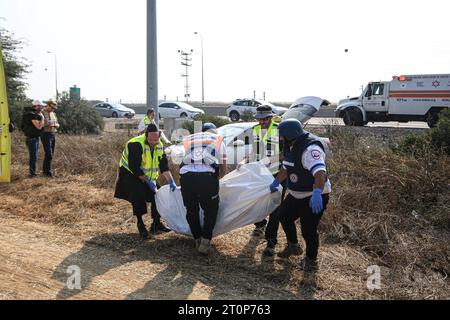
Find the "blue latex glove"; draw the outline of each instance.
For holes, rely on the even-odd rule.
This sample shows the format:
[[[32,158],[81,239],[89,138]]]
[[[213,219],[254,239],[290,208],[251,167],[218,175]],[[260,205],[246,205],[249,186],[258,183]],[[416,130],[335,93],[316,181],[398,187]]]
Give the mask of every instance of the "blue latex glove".
[[[278,189],[278,188],[280,184],[280,181],[278,179],[274,179],[274,180],[270,186],[269,186],[271,193],[273,193],[279,190]]]
[[[311,208],[313,213],[317,215],[318,214],[323,211],[323,206],[322,191],[320,188],[316,188],[315,190],[314,188],[313,194],[310,200],[310,208]]]
[[[177,186],[174,180],[171,179],[169,182],[170,188],[173,193],[177,188]]]
[[[152,192],[156,192],[157,191],[157,187],[155,183],[149,179],[147,179],[146,182],[147,186],[149,187]]]

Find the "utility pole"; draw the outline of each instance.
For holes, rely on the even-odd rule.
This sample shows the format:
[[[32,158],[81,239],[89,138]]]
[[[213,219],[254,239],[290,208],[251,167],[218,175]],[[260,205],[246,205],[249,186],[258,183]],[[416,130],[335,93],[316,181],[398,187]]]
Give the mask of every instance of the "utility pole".
[[[202,104],[204,107],[205,103],[205,99],[204,74],[204,51],[203,36],[198,32],[193,33],[196,35],[199,35],[201,39],[201,51],[202,69]]]
[[[185,101],[189,103],[190,93],[189,70],[190,67],[192,67],[192,55],[193,51],[191,48],[190,52],[185,52],[181,50],[177,50],[181,55],[181,65],[185,67],[185,73],[181,75],[181,76],[185,78]]]
[[[156,6],[156,0],[147,0],[147,108],[153,107],[155,110],[155,121],[158,125],[159,121],[159,114],[158,91],[158,77],[157,44],[157,29]]]
[[[56,53],[55,53],[51,51],[47,51],[48,54],[53,54],[54,56],[55,73],[55,77],[56,95],[56,101],[60,100],[59,99],[58,82],[58,69],[57,58]]]

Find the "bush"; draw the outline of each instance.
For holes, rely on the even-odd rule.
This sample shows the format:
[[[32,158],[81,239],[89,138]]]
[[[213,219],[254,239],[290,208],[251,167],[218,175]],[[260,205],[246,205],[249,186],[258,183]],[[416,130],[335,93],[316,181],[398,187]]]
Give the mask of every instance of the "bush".
[[[398,147],[394,148],[394,150],[402,153],[421,153],[431,151],[430,147],[435,148],[437,152],[443,152],[450,155],[450,108],[439,112],[439,120],[436,126],[425,133],[421,134],[411,134],[402,139]]]
[[[64,92],[61,97],[58,103],[58,108],[56,112],[60,126],[60,132],[64,133],[79,134],[98,134],[104,127],[104,122],[99,113],[89,106],[88,102],[85,100],[72,99],[67,92]]]
[[[186,121],[182,126],[182,128],[187,130],[191,133],[194,133],[194,122],[195,121],[199,121],[203,123],[211,123],[215,124],[218,128],[220,127],[231,123],[231,121],[225,118],[223,118],[216,116],[210,115],[204,114],[206,115],[200,115],[196,117],[195,116],[194,121],[192,121]]]
[[[431,139],[432,144],[437,148],[450,155],[450,109],[446,109],[439,113],[439,120],[436,126],[432,129],[431,129],[429,134]]]
[[[402,153],[411,153],[409,154],[422,153],[426,150],[428,153],[431,140],[430,142],[430,137],[427,133],[423,134],[417,134],[413,133],[406,136],[401,140],[398,146],[393,148],[395,152],[396,151]]]
[[[241,116],[242,121],[247,122],[251,122],[255,120],[254,115],[252,111],[250,110],[246,110],[242,113],[244,114]]]

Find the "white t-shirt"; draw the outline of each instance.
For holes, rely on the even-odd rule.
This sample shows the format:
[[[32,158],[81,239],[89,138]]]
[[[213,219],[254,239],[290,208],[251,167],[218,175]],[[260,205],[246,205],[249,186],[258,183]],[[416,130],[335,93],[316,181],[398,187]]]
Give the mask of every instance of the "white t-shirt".
[[[326,159],[326,155],[322,148],[317,145],[310,145],[304,152],[302,156],[302,164],[305,169],[310,171],[313,176],[318,172],[321,171],[327,172],[326,167],[325,161]],[[303,199],[312,196],[312,192],[305,192],[293,191],[288,189],[288,191],[294,198],[299,199]],[[327,180],[322,194],[327,194],[331,192],[331,184],[328,178]]]
[[[215,169],[210,166],[211,165],[201,164],[190,164],[183,166],[180,170],[180,175],[187,174],[185,173],[192,172],[206,172],[215,173]],[[222,163],[224,162],[222,161],[227,161],[226,148],[225,144],[222,142],[220,147],[219,154],[218,158],[221,159]]]

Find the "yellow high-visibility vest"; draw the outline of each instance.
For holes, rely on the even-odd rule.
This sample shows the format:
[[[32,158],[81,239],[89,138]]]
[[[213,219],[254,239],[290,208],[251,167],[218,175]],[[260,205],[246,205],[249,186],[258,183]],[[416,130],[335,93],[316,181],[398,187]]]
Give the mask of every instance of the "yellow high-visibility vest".
[[[279,138],[278,125],[273,119],[263,138],[262,134],[262,130],[261,125],[256,125],[253,129],[254,142],[257,148],[254,151],[256,155],[256,160],[259,161],[265,156],[270,157],[276,155],[280,153],[279,144]]]
[[[152,155],[152,151],[150,147],[146,142],[146,136],[145,134],[134,138],[128,141],[122,155],[119,166],[123,167],[130,172],[133,173],[129,167],[128,160],[129,152],[128,145],[131,143],[140,143],[142,147],[143,151],[142,157],[141,168],[144,173],[146,177],[153,181],[157,180],[159,176],[159,167],[160,161],[164,154],[164,146],[160,140],[153,151],[153,157]]]
[[[146,127],[152,123],[155,123],[155,121],[150,119],[148,116],[145,116],[145,118],[143,120]]]

